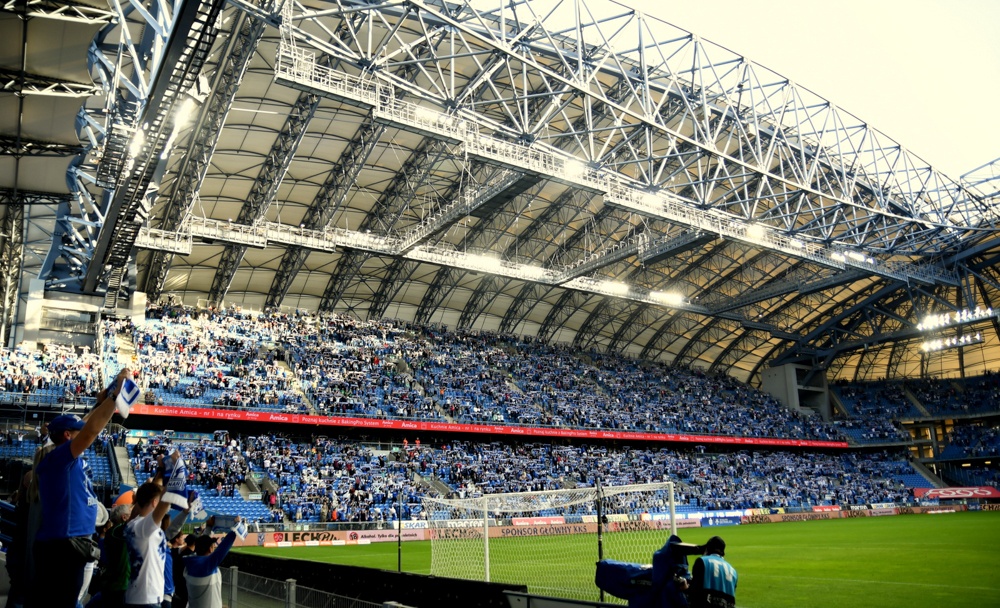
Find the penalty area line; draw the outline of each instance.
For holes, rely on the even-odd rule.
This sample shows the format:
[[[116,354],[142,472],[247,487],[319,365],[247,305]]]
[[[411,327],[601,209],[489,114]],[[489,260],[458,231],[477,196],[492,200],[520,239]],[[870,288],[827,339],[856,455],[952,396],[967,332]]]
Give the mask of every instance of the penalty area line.
[[[835,582],[845,582],[871,584],[924,587],[945,588],[954,588],[956,584],[925,583],[859,579],[851,579],[820,577],[811,577],[780,575],[756,575],[755,578],[771,578],[822,581]],[[1000,588],[991,587],[963,586],[962,589],[968,589],[999,592]]]

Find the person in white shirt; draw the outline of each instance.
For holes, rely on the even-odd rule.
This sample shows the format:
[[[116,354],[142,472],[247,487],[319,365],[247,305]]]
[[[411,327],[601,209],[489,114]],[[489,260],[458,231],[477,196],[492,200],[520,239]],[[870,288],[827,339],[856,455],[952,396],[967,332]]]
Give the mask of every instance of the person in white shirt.
[[[160,501],[163,491],[159,474],[157,480],[144,483],[136,492],[133,519],[127,524],[125,535],[131,570],[129,583],[125,593],[125,604],[130,608],[159,608],[163,600],[165,581],[164,575],[166,555],[168,551],[168,545],[161,527],[161,523],[171,504]]]
[[[221,589],[222,585],[219,565],[234,544],[241,519],[236,515],[234,526],[216,547],[217,538],[210,536],[211,524],[206,527],[206,534],[195,539],[195,554],[184,557],[184,575],[187,583],[189,608],[222,608]]]

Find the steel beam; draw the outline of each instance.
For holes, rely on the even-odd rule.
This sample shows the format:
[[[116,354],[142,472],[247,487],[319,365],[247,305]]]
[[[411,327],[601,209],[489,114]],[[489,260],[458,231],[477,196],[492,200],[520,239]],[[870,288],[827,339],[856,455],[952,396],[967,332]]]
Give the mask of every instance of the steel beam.
[[[241,208],[236,223],[253,225],[263,217],[277,194],[278,189],[313,116],[320,102],[320,96],[302,93],[296,101],[270,151],[246,201]],[[221,304],[242,261],[247,249],[247,246],[228,244],[224,250],[208,296],[209,302],[216,305]]]
[[[5,0],[0,6],[0,11],[20,14],[30,18],[48,19],[78,23],[88,25],[104,25],[112,22],[116,17],[115,13],[111,10],[68,0]]]
[[[111,270],[125,265],[128,261],[140,227],[144,223],[143,212],[148,213],[165,167],[160,157],[174,128],[174,109],[183,93],[191,89],[213,45],[217,32],[215,28],[224,0],[193,1],[183,4],[174,19],[168,41],[162,52],[161,69],[154,75],[147,97],[138,101],[142,108],[136,127],[145,131],[145,142],[124,164],[130,168],[117,179],[118,186],[108,193],[103,225],[93,245],[93,253],[85,274],[83,290],[91,294],[106,280]]]
[[[28,190],[7,188],[0,188],[0,205],[57,205],[71,202],[72,195],[63,193],[32,191]]]
[[[19,157],[65,157],[78,155],[84,151],[84,147],[78,144],[69,144],[36,140],[5,135],[0,137],[0,155]]]
[[[13,330],[17,320],[17,311],[20,294],[20,276],[23,265],[25,221],[24,207],[20,205],[13,205],[5,208],[0,223],[0,298],[0,316],[0,347],[8,348],[13,346]]]
[[[225,52],[208,100],[202,106],[193,136],[182,161],[169,198],[163,209],[160,227],[168,231],[176,231],[190,212],[207,173],[225,121],[244,75],[266,29],[266,23],[238,15],[234,29],[238,32],[228,38],[228,47]],[[159,297],[174,254],[157,251],[152,254],[146,274],[145,291],[149,300],[155,302]]]
[[[432,174],[432,169],[445,155],[447,144],[440,140],[424,138],[406,161],[380,196],[360,227],[362,231],[375,230],[385,234],[393,228],[418,190]],[[360,268],[363,262],[354,258],[365,257],[369,254],[352,250],[345,254],[327,285],[319,309],[323,311],[333,311],[344,294],[348,284],[354,277],[349,273],[340,271],[343,264],[347,269]],[[404,260],[396,258],[391,264],[372,300],[373,309],[384,311],[389,304],[389,294],[395,291],[394,283],[388,283],[398,279]]]
[[[375,122],[368,115],[357,131],[339,160],[328,175],[316,198],[305,214],[302,226],[309,229],[322,229],[329,223],[346,199],[366,161],[377,145],[386,127]],[[310,250],[300,247],[289,247],[283,256],[274,278],[265,303],[265,308],[274,308],[280,305],[297,274],[304,264]]]
[[[28,96],[40,96],[84,98],[99,94],[103,91],[99,85],[75,82],[63,79],[0,68],[0,93],[14,94]]]

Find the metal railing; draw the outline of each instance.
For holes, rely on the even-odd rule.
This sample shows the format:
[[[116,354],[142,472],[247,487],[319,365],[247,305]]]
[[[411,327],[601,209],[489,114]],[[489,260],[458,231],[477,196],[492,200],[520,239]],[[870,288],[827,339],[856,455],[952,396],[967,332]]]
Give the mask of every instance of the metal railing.
[[[390,601],[379,603],[352,598],[321,590],[298,586],[294,578],[281,581],[239,571],[236,567],[219,569],[222,576],[222,593],[223,605],[231,608],[409,608],[395,602]]]

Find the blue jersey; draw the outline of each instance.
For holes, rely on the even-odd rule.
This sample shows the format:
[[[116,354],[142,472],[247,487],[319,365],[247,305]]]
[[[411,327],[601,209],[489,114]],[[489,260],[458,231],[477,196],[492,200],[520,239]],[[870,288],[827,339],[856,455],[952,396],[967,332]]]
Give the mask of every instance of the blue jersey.
[[[735,595],[738,578],[735,569],[719,555],[705,555],[696,560],[693,571],[694,576],[691,590],[692,604],[697,607],[710,606],[725,608],[735,606]]]
[[[37,469],[39,493],[42,512],[42,523],[35,539],[43,541],[85,536],[92,536],[95,532],[98,499],[94,493],[90,481],[85,472],[83,457],[74,458],[70,449],[70,440],[52,449],[39,463]]]

